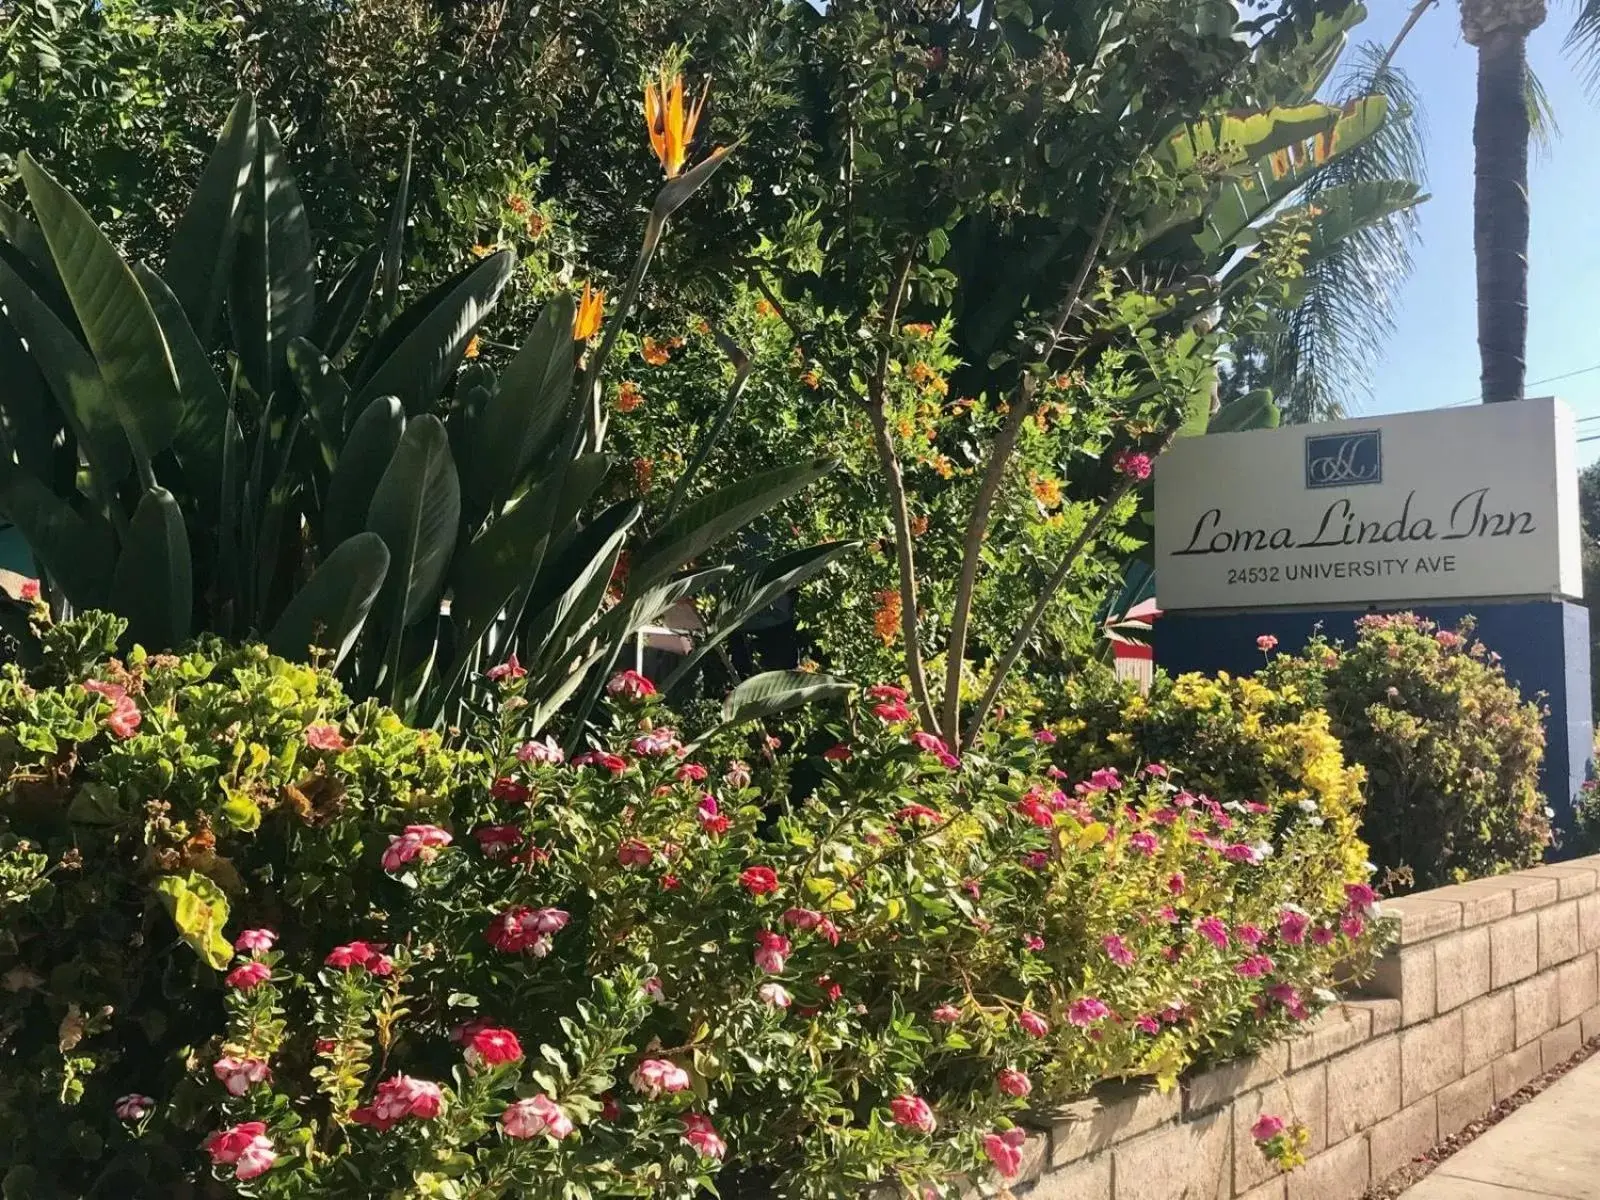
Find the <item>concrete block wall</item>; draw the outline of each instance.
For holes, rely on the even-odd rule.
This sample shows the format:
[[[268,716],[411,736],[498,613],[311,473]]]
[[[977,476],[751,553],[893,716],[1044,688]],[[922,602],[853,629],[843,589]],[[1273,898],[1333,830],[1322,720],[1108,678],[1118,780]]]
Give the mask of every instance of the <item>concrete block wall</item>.
[[[1395,939],[1373,978],[1310,1024],[1296,1039],[1187,1079],[1166,1095],[1136,1085],[1108,1088],[1030,1136],[1022,1177],[1010,1185],[1020,1200],[1349,1200],[1463,1127],[1600,1034],[1600,855],[1418,894],[1383,905]],[[1285,1174],[1260,1157],[1248,1130],[1263,1111],[1303,1121],[1312,1132],[1307,1165]]]

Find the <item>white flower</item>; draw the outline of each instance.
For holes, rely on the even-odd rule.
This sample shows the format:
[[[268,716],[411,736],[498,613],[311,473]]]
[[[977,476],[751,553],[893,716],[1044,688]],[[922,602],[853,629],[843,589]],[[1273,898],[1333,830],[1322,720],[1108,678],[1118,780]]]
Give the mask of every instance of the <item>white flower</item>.
[[[1271,856],[1274,852],[1274,846],[1268,841],[1262,841],[1252,847],[1252,852],[1255,863],[1259,863]]]
[[[1298,807],[1303,811],[1307,813],[1316,813],[1319,807],[1316,801],[1310,798],[1305,798],[1298,802]]]

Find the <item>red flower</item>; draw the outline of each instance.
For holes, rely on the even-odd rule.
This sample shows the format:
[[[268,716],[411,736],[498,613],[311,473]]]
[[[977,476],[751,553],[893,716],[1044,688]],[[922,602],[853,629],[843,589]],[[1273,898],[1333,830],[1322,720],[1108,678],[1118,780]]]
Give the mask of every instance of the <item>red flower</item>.
[[[528,802],[530,794],[529,788],[520,782],[507,776],[501,776],[494,780],[490,789],[490,796],[497,801],[520,804]]]
[[[695,783],[702,782],[707,778],[708,772],[702,764],[685,762],[678,767],[675,774],[676,779],[680,782],[691,782]]]
[[[305,726],[304,737],[307,745],[312,749],[330,752],[339,752],[345,750],[347,746],[337,726],[327,723],[312,723]]]
[[[697,805],[696,812],[697,818],[703,830],[712,837],[721,837],[731,826],[731,819],[720,812],[720,806],[715,796],[709,793],[703,793]]]
[[[937,1122],[931,1108],[922,1097],[903,1093],[890,1101],[890,1110],[895,1123],[928,1134],[934,1133]]]
[[[617,859],[620,865],[626,868],[649,865],[653,858],[653,853],[647,845],[638,839],[627,839],[620,844],[617,850]]]
[[[822,758],[829,761],[849,761],[854,753],[848,745],[840,743],[823,752]]]
[[[756,865],[748,868],[741,872],[739,878],[741,884],[750,895],[755,896],[767,895],[777,891],[779,887],[779,882],[776,874],[771,867]]]
[[[385,1131],[407,1117],[428,1120],[436,1118],[442,1110],[443,1100],[441,1089],[434,1083],[409,1077],[403,1074],[397,1074],[377,1086],[372,1104],[355,1109],[350,1115],[355,1122]]]
[[[610,696],[630,701],[637,702],[657,693],[655,686],[648,678],[636,671],[629,669],[616,674],[606,685],[606,691]]]
[[[938,811],[920,803],[916,803],[902,807],[894,815],[895,821],[901,823],[918,823],[925,821],[934,824],[942,823],[944,817]]]
[[[272,969],[268,964],[253,960],[236,967],[225,976],[225,985],[242,991],[248,991],[271,980]]]
[[[491,668],[484,673],[489,681],[497,683],[506,680],[520,680],[527,675],[526,669],[522,667],[516,654],[512,653],[505,661]]]
[[[520,1061],[524,1054],[515,1033],[505,1028],[481,1027],[473,1032],[468,1039],[466,1054],[469,1061],[488,1067],[494,1067]]]
[[[485,855],[490,858],[499,859],[510,854],[524,842],[524,836],[516,826],[505,823],[478,827],[473,831],[473,835]]]
[[[202,1145],[215,1165],[233,1165],[236,1179],[244,1181],[256,1178],[270,1170],[276,1161],[275,1150],[271,1141],[266,1135],[266,1124],[253,1120],[213,1133]]]
[[[591,750],[573,757],[572,767],[594,766],[608,771],[613,777],[619,776],[627,769],[627,760],[620,755],[596,750]]]
[[[364,942],[358,940],[335,948],[325,957],[324,965],[346,971],[359,967],[374,975],[385,976],[392,972],[392,960],[382,953],[383,945]]]
[[[1000,1091],[1009,1096],[1016,1098],[1026,1097],[1031,1093],[1032,1087],[1031,1080],[1026,1073],[1013,1069],[1004,1069],[997,1074],[997,1085]]]
[[[36,578],[27,578],[22,582],[19,595],[21,600],[25,602],[35,602],[39,600],[41,595],[41,588],[40,581]]]
[[[680,1119],[683,1129],[683,1140],[703,1156],[716,1159],[722,1159],[727,1151],[726,1143],[717,1133],[710,1119],[702,1114],[689,1113],[683,1115]]]
[[[1055,822],[1055,813],[1051,806],[1035,792],[1031,791],[1021,798],[1013,807],[1015,812],[1041,828],[1052,828]]]
[[[665,891],[675,891],[679,889],[681,885],[681,880],[674,874],[668,873],[662,875],[659,881],[661,888]]]
[[[908,699],[908,691],[897,686],[886,684],[879,684],[868,688],[866,694],[869,699],[881,701],[887,700],[903,702]]]
[[[1152,472],[1152,461],[1148,455],[1124,450],[1119,452],[1113,459],[1113,468],[1116,472],[1136,481],[1148,479]]]
[[[873,707],[874,714],[887,723],[896,723],[910,720],[913,716],[903,701],[898,700],[878,704]]]
[[[1016,1176],[1021,1171],[1021,1149],[1026,1139],[1025,1131],[1014,1128],[1003,1132],[990,1132],[983,1137],[984,1152],[1001,1176],[1008,1179]]]
[[[531,909],[525,906],[516,906],[505,911],[495,918],[486,932],[486,938],[495,949],[509,953],[530,953],[537,957],[545,957],[551,948],[553,935],[565,927],[570,919],[568,912],[553,908]]]
[[[602,1097],[601,1119],[611,1123],[617,1121],[621,1115],[620,1105],[613,1093],[607,1092]]]

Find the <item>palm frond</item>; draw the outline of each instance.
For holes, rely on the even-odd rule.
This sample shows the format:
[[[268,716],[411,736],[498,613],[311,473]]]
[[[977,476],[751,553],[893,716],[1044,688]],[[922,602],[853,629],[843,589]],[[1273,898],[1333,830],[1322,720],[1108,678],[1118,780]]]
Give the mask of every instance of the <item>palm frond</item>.
[[[1548,93],[1542,82],[1529,66],[1526,72],[1525,99],[1533,145],[1540,159],[1547,158],[1555,141],[1560,135],[1560,128]]]
[[[1577,0],[1577,11],[1564,43],[1564,49],[1573,59],[1591,95],[1600,95],[1600,0]]]
[[[1354,231],[1331,252],[1307,267],[1304,301],[1289,314],[1283,328],[1260,347],[1265,369],[1285,420],[1300,422],[1332,418],[1350,410],[1370,395],[1370,377],[1393,330],[1396,295],[1412,270],[1417,231],[1416,211],[1409,208]],[[1354,49],[1338,83],[1337,100],[1378,92],[1389,98],[1391,118],[1382,131],[1309,182],[1301,200],[1311,203],[1332,188],[1377,181],[1408,180],[1423,184],[1426,178],[1425,127],[1419,94],[1407,76],[1391,64],[1383,46],[1368,43]]]

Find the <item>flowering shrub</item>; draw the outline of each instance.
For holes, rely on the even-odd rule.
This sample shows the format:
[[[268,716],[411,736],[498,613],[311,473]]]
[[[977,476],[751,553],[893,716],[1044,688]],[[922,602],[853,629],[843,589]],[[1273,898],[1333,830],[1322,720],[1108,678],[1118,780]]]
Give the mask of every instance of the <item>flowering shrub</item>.
[[[799,756],[731,730],[688,744],[642,676],[617,679],[601,744],[571,759],[520,734],[523,679],[502,672],[495,703],[451,749],[370,704],[351,708],[324,674],[209,642],[182,658],[104,661],[110,627],[92,622],[49,630],[43,668],[0,675],[0,929],[0,1027],[8,1031],[0,1091],[0,1136],[19,1187],[107,1182],[122,1194],[161,1194],[208,1177],[250,1196],[534,1194],[558,1178],[569,1195],[691,1197],[705,1192],[836,1198],[883,1179],[932,1196],[955,1194],[957,1175],[1017,1172],[1026,1107],[1071,1098],[1106,1077],[1152,1076],[1169,1086],[1191,1062],[1252,1047],[1316,1011],[1335,963],[1362,960],[1372,893],[1349,829],[1278,795],[1203,794],[1173,765],[1063,772],[1048,739],[1023,729],[987,736],[964,759],[912,731],[899,689],[875,687],[835,718],[820,754]],[[112,724],[120,703],[85,684],[121,687],[127,735]]]
[[[1544,741],[1541,706],[1524,700],[1499,665],[1498,657],[1473,637],[1470,620],[1451,631],[1410,613],[1362,617],[1353,643],[1343,646],[1318,637],[1299,656],[1273,657],[1264,675],[1269,685],[1299,692],[1307,703],[1326,708],[1347,756],[1366,770],[1367,815],[1363,833],[1380,868],[1408,871],[1412,886],[1421,889],[1524,867],[1538,862],[1551,839],[1550,814],[1537,786]]]

